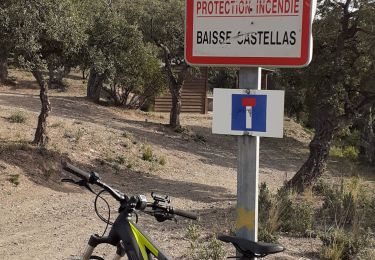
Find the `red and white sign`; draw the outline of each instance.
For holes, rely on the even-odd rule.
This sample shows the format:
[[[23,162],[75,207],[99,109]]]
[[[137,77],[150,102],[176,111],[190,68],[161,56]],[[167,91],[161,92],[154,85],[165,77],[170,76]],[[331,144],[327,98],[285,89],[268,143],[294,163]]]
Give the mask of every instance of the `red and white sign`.
[[[311,30],[313,17],[315,12],[316,0],[186,0],[185,58],[188,63],[195,65],[220,65],[294,67],[306,66],[310,62],[312,53],[312,38]]]

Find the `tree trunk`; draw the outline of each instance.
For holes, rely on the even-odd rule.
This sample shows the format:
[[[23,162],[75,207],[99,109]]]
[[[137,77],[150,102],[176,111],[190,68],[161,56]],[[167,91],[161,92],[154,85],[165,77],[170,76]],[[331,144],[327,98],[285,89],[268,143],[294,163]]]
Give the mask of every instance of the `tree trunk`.
[[[41,71],[37,70],[33,70],[32,72],[40,87],[40,98],[42,106],[40,115],[39,115],[38,119],[38,123],[33,143],[42,147],[43,147],[47,144],[49,139],[47,133],[47,118],[51,110],[51,107],[48,96],[48,86],[45,81],[41,72]]]
[[[172,106],[170,114],[170,126],[173,128],[177,128],[181,127],[180,120],[180,115],[182,103],[182,85],[178,86],[178,85],[174,86],[171,86],[170,93],[171,91],[172,101]]]
[[[368,112],[365,115],[364,124],[361,137],[361,148],[363,155],[367,162],[371,164],[375,164],[375,130],[374,132],[375,125],[375,121],[374,112],[373,110],[375,107],[370,107]]]
[[[329,154],[331,142],[333,138],[337,126],[333,124],[334,120],[325,119],[320,122],[313,139],[310,143],[309,147],[310,149],[310,153],[309,157],[292,179],[284,186],[289,189],[293,189],[301,193],[305,188],[310,186],[314,184],[317,180],[325,171]]]
[[[99,103],[100,99],[100,96],[104,81],[105,81],[106,77],[104,73],[99,73],[94,70],[92,70],[91,69],[87,87],[87,97],[97,103]]]
[[[4,50],[0,50],[0,83],[6,83],[8,79],[8,69],[7,56],[8,56],[6,51]]]

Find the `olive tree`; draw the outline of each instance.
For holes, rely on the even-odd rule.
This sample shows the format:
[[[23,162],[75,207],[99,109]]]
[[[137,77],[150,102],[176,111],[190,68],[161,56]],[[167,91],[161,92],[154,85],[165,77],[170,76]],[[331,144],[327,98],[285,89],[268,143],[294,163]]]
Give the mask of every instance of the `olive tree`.
[[[132,16],[133,14],[129,6],[125,4],[116,4],[112,2],[109,6],[103,6],[100,13],[94,17],[92,25],[88,31],[89,36],[87,46],[88,57],[87,62],[90,68],[90,73],[87,90],[87,96],[96,102],[99,102],[102,92],[106,92],[116,105],[126,106],[132,108],[138,108],[143,105],[146,101],[162,89],[165,84],[159,61],[154,47],[145,41],[137,23]]]
[[[140,21],[141,27],[146,39],[156,45],[160,50],[165,74],[169,82],[169,89],[172,100],[172,106],[170,114],[170,127],[177,128],[181,126],[180,119],[180,115],[182,103],[182,91],[183,85],[189,73],[189,67],[184,58],[184,33],[185,1],[181,0],[156,0],[154,1],[140,1],[138,7],[143,13],[141,14],[142,20]],[[141,2],[144,5],[141,7]]]
[[[314,55],[311,65],[297,75],[303,78],[302,84],[309,89],[307,102],[312,123],[315,131],[313,139],[310,143],[310,154],[308,158],[293,178],[287,183],[287,187],[302,190],[316,181],[325,170],[332,140],[341,129],[350,125],[359,118],[375,103],[375,87],[374,83],[375,67],[375,15],[375,2],[366,0],[355,1],[349,0],[342,1],[329,0],[325,1],[319,1],[317,19],[313,28],[314,34]]]
[[[48,84],[43,72],[50,67],[57,63],[56,61],[78,51],[82,38],[79,23],[79,17],[75,15],[75,8],[73,0],[42,0],[24,1],[18,0],[12,2],[12,13],[10,22],[12,31],[12,39],[14,43],[14,53],[20,65],[27,69],[32,73],[40,87],[40,98],[42,106],[33,143],[42,146],[46,145],[48,141],[47,128],[47,118],[51,110],[51,105],[48,96]]]

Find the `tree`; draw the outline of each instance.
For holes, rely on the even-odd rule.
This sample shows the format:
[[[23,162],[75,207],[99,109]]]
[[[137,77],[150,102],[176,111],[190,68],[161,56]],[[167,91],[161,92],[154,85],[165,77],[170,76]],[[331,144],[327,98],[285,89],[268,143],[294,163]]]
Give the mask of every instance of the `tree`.
[[[40,87],[41,112],[38,118],[38,123],[33,143],[44,147],[48,143],[47,126],[47,118],[51,110],[51,107],[48,96],[48,86],[44,76],[43,71],[49,67],[60,57],[64,57],[74,49],[78,49],[77,39],[80,39],[79,26],[79,21],[74,13],[74,2],[69,0],[35,0],[31,1],[15,1],[12,5],[12,14],[11,25],[14,44],[14,53],[20,65],[32,72],[32,73]]]
[[[13,45],[13,41],[11,24],[10,20],[11,18],[12,2],[9,0],[5,0],[0,2],[0,83],[6,83],[8,80],[8,57],[10,52]]]
[[[210,84],[213,88],[235,88],[237,87],[238,75],[238,68],[229,68],[225,67],[219,68],[211,68],[213,67],[209,68],[209,78],[208,80]]]
[[[87,45],[88,55],[88,63],[90,67],[90,73],[87,90],[87,96],[96,102],[99,102],[102,92],[107,92],[114,101],[116,105],[121,105],[133,107],[137,107],[145,102],[144,98],[140,101],[146,90],[146,85],[153,84],[153,89],[158,91],[164,84],[160,71],[160,66],[155,54],[154,48],[143,40],[143,36],[137,25],[133,24],[128,19],[129,10],[126,5],[121,5],[112,3],[110,6],[104,6],[99,14],[94,17],[92,25],[88,32],[89,37]],[[131,93],[133,97],[129,100]]]
[[[347,0],[343,1],[319,1],[317,19],[314,25],[314,56],[311,65],[301,73],[306,86],[312,90],[309,98],[310,116],[312,117],[315,134],[310,144],[310,156],[292,179],[287,183],[286,187],[301,190],[312,184],[321,176],[325,169],[332,139],[340,129],[353,123],[370,106],[375,103],[375,87],[371,79],[375,72],[374,47],[375,41],[375,19],[374,15],[375,9],[374,2],[365,0],[355,1]]]
[[[142,16],[142,20],[139,22],[146,39],[153,43],[160,48],[162,60],[164,64],[164,70],[169,83],[169,89],[172,100],[172,106],[170,114],[170,126],[173,128],[177,128],[181,126],[180,119],[180,115],[182,103],[182,91],[183,85],[190,71],[189,67],[184,58],[184,28],[185,6],[185,1],[179,0],[157,0],[153,1],[143,1]]]

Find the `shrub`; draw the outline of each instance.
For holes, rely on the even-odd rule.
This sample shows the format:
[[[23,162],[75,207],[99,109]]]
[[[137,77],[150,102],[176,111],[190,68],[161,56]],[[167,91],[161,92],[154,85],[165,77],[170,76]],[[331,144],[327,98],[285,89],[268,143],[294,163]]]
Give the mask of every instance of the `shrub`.
[[[306,199],[306,195],[298,195],[294,193],[287,191],[283,191],[277,195],[280,197],[278,198],[280,219],[280,230],[287,232],[291,232],[300,235],[305,235],[307,231],[313,229],[314,219],[314,212],[313,201]]]
[[[357,160],[359,152],[358,149],[354,146],[347,146],[343,148],[342,147],[342,152],[344,157],[353,161],[356,160]]]
[[[259,225],[260,223],[259,239],[266,242],[277,242],[278,236],[278,231],[290,232],[297,235],[306,235],[308,231],[312,229],[314,225],[314,217],[313,196],[311,191],[302,195],[298,195],[292,192],[286,190],[282,190],[276,195],[272,195],[268,189],[265,183],[262,183],[260,188],[259,197]]]
[[[259,240],[266,242],[273,242],[273,243],[277,242],[278,238],[277,232],[280,226],[278,209],[275,204],[273,197],[268,188],[265,182],[260,185],[258,204],[259,212],[258,210],[259,228]]]
[[[125,164],[126,160],[125,156],[121,155],[118,155],[115,160],[115,161],[121,165]]]
[[[361,184],[361,180],[357,177],[352,177],[348,182],[341,181],[340,186],[334,186],[326,190],[323,196],[323,205],[319,213],[320,215],[328,224],[345,227],[349,227],[357,222],[367,225],[364,218],[371,213],[373,206],[373,199],[363,187]]]
[[[159,164],[163,166],[166,164],[166,157],[165,156],[161,156],[159,159]]]
[[[329,155],[334,157],[345,158],[346,158],[353,161],[356,160],[357,160],[359,153],[358,149],[354,146],[350,146],[352,145],[348,146],[341,147],[337,146],[333,146],[330,148],[330,152]]]
[[[153,151],[151,147],[150,146],[146,146],[145,148],[144,146],[143,152],[142,159],[146,161],[150,161],[150,163],[153,159]]]
[[[85,129],[83,128],[79,128],[78,131],[75,132],[74,137],[74,141],[78,143],[80,140],[85,134]]]
[[[368,234],[357,236],[352,233],[340,228],[336,228],[323,233],[320,237],[323,243],[321,251],[321,259],[330,260],[338,260],[340,259],[347,260],[351,259],[355,256],[362,250],[368,246],[369,242],[369,238]]]
[[[341,147],[336,146],[332,145],[334,146],[331,146],[329,153],[330,156],[335,157],[341,157],[339,158],[343,157],[343,153]]]
[[[195,241],[199,238],[200,234],[200,226],[196,224],[192,223],[190,223],[187,227],[185,237],[190,240],[194,242]]]
[[[373,204],[374,198],[364,189],[360,179],[358,177],[354,177],[348,181],[341,181],[340,185],[332,187],[326,190],[323,196],[323,206],[319,213],[325,225],[333,227],[319,237],[323,243],[321,254],[322,259],[351,259],[366,248],[370,246],[371,237],[371,233],[368,228],[374,227],[374,208]]]
[[[9,116],[9,121],[12,123],[25,123],[27,119],[27,118],[26,114],[20,111],[15,111],[17,112],[12,113],[10,117]]]
[[[20,184],[19,175],[17,174],[13,174],[15,175],[10,175],[9,181],[15,186],[18,186]]]
[[[193,260],[203,260],[201,259],[210,260],[219,260],[224,259],[225,253],[223,246],[223,243],[218,240],[217,240],[215,236],[212,236],[207,243],[199,243],[199,241],[194,241],[196,242],[191,243],[190,248],[189,247],[190,251],[189,254]]]

